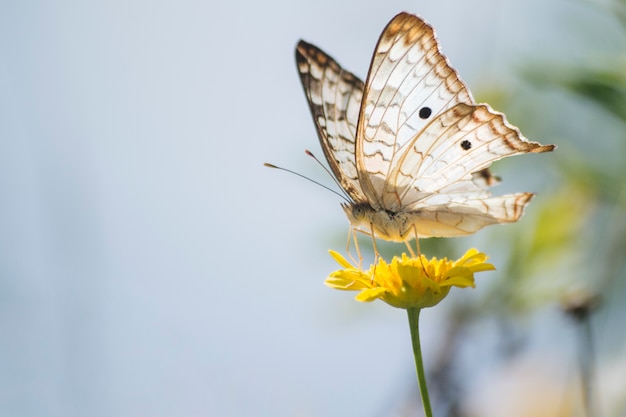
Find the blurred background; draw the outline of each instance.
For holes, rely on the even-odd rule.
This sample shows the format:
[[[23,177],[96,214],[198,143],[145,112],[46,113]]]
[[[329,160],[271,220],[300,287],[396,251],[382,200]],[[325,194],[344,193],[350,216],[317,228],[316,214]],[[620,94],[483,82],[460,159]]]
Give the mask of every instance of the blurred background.
[[[444,51],[480,102],[489,102],[532,140],[559,145],[556,153],[509,158],[492,169],[505,180],[493,192],[530,191],[539,193],[519,224],[492,227],[466,238],[423,241],[424,253],[457,258],[472,246],[489,254],[498,271],[477,275],[477,289],[454,291],[441,305],[422,313],[422,340],[436,416],[472,416],[626,416],[626,340],[624,328],[626,285],[626,135],[626,3],[622,0],[391,1],[366,3],[354,0],[240,1],[0,1],[0,417],[126,416],[421,416],[405,312],[380,303],[356,304],[351,293],[334,292],[323,285],[324,278],[338,267],[326,252],[331,248],[344,253],[348,224],[335,195],[293,176],[262,167],[263,162],[274,162],[331,185],[331,181],[302,150],[307,148],[322,156],[294,64],[294,46],[301,37],[319,46],[364,79],[375,43],[385,24],[400,10],[419,14],[435,26]],[[399,253],[405,247],[384,245],[386,253]]]

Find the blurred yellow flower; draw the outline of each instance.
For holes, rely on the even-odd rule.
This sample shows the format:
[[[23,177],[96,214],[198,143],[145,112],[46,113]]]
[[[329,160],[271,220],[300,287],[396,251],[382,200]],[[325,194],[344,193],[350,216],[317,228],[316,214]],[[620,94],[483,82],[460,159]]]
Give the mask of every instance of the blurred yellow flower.
[[[376,265],[371,265],[368,271],[364,271],[352,265],[336,251],[329,251],[330,255],[344,268],[330,274],[324,283],[329,287],[341,290],[354,291],[360,291],[355,300],[363,302],[369,302],[380,299],[392,306],[403,309],[432,307],[439,303],[449,292],[452,286],[463,288],[468,287],[474,287],[474,273],[496,269],[493,265],[485,262],[488,258],[485,254],[475,249],[470,249],[457,261],[433,258],[429,260],[423,255],[416,257],[410,257],[403,253],[401,257],[395,256],[389,264],[381,257]]]

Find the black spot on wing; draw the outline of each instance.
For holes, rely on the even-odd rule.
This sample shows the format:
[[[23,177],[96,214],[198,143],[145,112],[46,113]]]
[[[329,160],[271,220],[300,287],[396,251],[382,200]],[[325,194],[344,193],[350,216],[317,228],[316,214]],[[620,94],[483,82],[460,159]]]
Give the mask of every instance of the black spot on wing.
[[[427,107],[421,107],[419,111],[419,117],[422,119],[427,119],[432,113],[432,112],[431,108]]]

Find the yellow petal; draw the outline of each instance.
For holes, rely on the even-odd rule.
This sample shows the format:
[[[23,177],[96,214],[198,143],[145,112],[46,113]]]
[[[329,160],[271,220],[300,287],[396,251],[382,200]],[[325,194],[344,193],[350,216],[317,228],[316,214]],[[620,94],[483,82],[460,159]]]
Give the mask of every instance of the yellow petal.
[[[367,289],[359,293],[355,298],[357,301],[364,302],[371,302],[379,298],[385,294],[387,290],[384,288],[379,287],[375,288]]]
[[[440,285],[454,286],[462,288],[469,287],[475,287],[475,283],[472,276],[457,275],[453,277],[449,278],[443,283]]]
[[[459,262],[461,262],[475,255],[480,253],[477,249],[473,248],[471,248],[466,251],[466,252],[459,260]]]
[[[349,291],[361,290],[365,289],[370,288],[370,286],[360,281],[356,280],[352,280],[343,278],[330,277],[325,280],[325,285],[326,285],[332,288]]]
[[[482,264],[475,265],[470,267],[470,268],[472,271],[473,272],[480,272],[485,271],[496,270],[495,266],[491,264],[487,263],[480,263]]]
[[[342,278],[354,280],[370,280],[369,276],[359,270],[353,269],[347,269],[335,271],[329,275],[329,277],[338,278]]]
[[[329,253],[337,263],[339,263],[342,267],[347,268],[354,268],[344,257],[337,252],[332,250],[328,250]]]

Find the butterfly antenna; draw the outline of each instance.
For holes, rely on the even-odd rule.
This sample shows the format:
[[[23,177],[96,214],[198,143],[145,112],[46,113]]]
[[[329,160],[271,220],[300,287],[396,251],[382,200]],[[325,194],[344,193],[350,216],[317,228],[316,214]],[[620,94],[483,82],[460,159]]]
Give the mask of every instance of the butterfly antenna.
[[[351,200],[347,193],[345,191],[343,187],[339,182],[335,176],[331,172],[310,150],[306,149],[305,153],[316,161],[322,168],[331,178],[343,193],[346,200],[350,204]]]
[[[345,200],[350,204],[350,200],[344,195],[319,182],[312,179],[306,176],[292,170],[274,165],[269,163],[264,163],[264,166],[284,171],[295,175],[311,182],[337,195]]]

